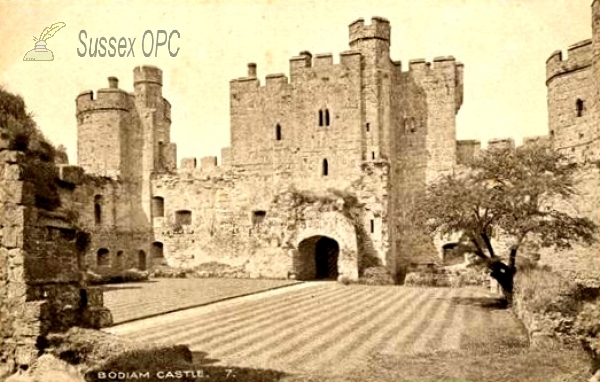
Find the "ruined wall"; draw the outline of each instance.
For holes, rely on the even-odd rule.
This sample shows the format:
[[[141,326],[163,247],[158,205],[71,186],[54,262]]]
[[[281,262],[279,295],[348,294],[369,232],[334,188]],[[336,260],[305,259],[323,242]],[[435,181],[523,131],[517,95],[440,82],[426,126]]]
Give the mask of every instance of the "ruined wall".
[[[53,331],[62,331],[73,326],[83,326],[98,327],[110,324],[112,319],[109,312],[102,306],[102,289],[86,287],[83,271],[84,249],[87,242],[87,234],[79,229],[76,220],[76,212],[65,207],[62,203],[51,210],[40,208],[40,190],[36,190],[34,185],[39,174],[35,169],[40,163],[29,163],[23,152],[6,150],[4,144],[0,149],[0,302],[0,378],[12,373],[18,368],[26,369],[36,358],[44,345],[44,336]],[[54,168],[49,162],[44,170],[52,172],[50,181],[55,184],[60,195],[68,194],[79,183],[81,171],[79,167],[64,165]]]
[[[154,226],[153,261],[156,265],[162,261],[176,267],[193,267],[213,262],[241,268],[246,276],[284,278],[294,273],[294,250],[298,249],[297,238],[302,237],[308,232],[329,237],[337,241],[343,254],[338,265],[340,273],[356,280],[361,269],[370,265],[387,265],[389,246],[385,234],[387,214],[386,197],[387,171],[379,166],[366,169],[365,175],[350,188],[343,190],[320,190],[316,192],[302,182],[294,182],[289,171],[270,173],[225,170],[206,163],[204,167],[180,169],[178,174],[158,176],[153,183],[153,193],[163,215],[156,214],[153,221]],[[352,221],[341,212],[335,209],[333,200],[342,199],[336,192],[356,196],[358,216]],[[371,259],[363,264],[358,257],[360,253]],[[288,193],[297,197],[287,198]]]

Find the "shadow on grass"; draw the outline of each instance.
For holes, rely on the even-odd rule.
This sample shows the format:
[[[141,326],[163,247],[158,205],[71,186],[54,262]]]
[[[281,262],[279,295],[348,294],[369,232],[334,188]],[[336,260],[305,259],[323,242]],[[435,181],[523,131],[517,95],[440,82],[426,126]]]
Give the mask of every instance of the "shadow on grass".
[[[288,374],[275,370],[239,367],[235,366],[226,366],[214,365],[220,360],[209,358],[207,352],[197,351],[192,353],[194,369],[202,376],[197,377],[196,381],[218,382],[222,381],[233,382],[276,382],[282,380]]]
[[[454,297],[449,300],[454,304],[461,305],[466,305],[479,307],[488,310],[503,310],[509,308],[506,300],[502,298],[498,297]]]

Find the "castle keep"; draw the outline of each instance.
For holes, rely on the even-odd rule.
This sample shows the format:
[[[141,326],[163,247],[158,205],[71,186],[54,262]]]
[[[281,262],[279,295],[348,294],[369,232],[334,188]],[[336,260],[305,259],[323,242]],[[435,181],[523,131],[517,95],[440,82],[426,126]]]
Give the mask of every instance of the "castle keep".
[[[247,76],[230,81],[231,146],[223,149],[220,167],[215,157],[182,159],[180,168],[176,168],[176,147],[170,140],[170,104],[162,96],[162,71],[154,67],[141,67],[134,69],[134,93],[119,90],[117,78],[109,78],[109,88],[99,90],[95,98],[91,90],[77,96],[78,146],[79,163],[88,173],[108,179],[89,196],[88,226],[93,233],[93,245],[87,257],[91,268],[135,266],[144,268],[161,263],[179,267],[191,267],[208,263],[233,268],[250,277],[293,277],[304,279],[345,277],[356,280],[367,267],[385,266],[393,276],[404,265],[421,261],[397,246],[404,232],[396,225],[416,194],[441,173],[452,171],[458,158],[468,157],[478,142],[455,143],[456,116],[463,99],[463,65],[451,57],[438,57],[431,63],[414,59],[404,66],[390,58],[390,23],[375,16],[368,25],[361,18],[349,25],[349,50],[341,53],[336,64],[332,54],[312,54],[306,50],[290,60],[289,76],[271,73],[261,85],[255,64],[248,64]]]

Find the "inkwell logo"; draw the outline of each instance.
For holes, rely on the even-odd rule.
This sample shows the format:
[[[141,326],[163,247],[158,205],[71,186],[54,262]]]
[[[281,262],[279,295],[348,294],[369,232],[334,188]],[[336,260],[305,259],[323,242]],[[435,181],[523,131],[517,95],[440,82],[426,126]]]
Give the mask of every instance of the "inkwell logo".
[[[53,36],[57,31],[66,26],[65,22],[59,22],[54,24],[49,27],[45,28],[39,38],[34,36],[35,45],[35,49],[28,51],[22,60],[26,61],[53,61],[54,57],[52,51],[46,48],[46,41]]]

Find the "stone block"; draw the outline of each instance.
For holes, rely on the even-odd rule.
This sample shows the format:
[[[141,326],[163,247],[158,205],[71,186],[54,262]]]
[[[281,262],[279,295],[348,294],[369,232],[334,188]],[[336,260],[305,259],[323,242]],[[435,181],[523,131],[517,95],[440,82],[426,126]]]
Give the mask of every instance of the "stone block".
[[[7,249],[8,248],[0,247],[0,271],[3,270],[5,270],[7,265],[9,264],[9,250]]]
[[[34,342],[34,344],[21,344],[17,346],[15,353],[15,360],[16,364],[21,365],[30,365],[36,358],[37,360],[38,352]]]
[[[0,163],[7,163],[14,164],[22,162],[24,158],[24,153],[19,151],[9,150],[4,150],[0,151]]]
[[[22,226],[7,225],[2,228],[2,238],[1,243],[4,247],[9,248],[22,248],[23,244],[24,233],[23,235],[24,230]]]
[[[48,301],[31,301],[26,303],[25,303],[22,316],[23,320],[27,321],[31,321],[38,320],[44,316],[48,307]]]
[[[0,200],[0,225],[17,225],[21,226],[25,225],[25,220],[28,216],[28,212],[26,207],[12,203],[3,203]]]
[[[23,169],[20,165],[7,163],[1,164],[0,162],[0,179],[5,180],[23,180]]]
[[[24,276],[24,271],[22,267],[12,267],[14,268],[9,268],[7,271],[7,278],[8,282],[23,282],[25,281]]]
[[[27,289],[27,285],[23,282],[10,282],[7,286],[7,299],[10,300],[25,300]]]
[[[23,265],[23,264],[25,257],[25,251],[24,251],[20,248],[15,248],[8,251],[8,264],[11,266],[16,266]]]
[[[64,182],[74,185],[79,185],[83,181],[84,175],[84,171],[82,167],[71,165],[65,164],[63,165],[59,165],[59,179]]]
[[[35,199],[35,193],[32,184],[29,182],[14,180],[4,180],[0,189],[0,203],[23,204],[29,205],[34,203]]]

